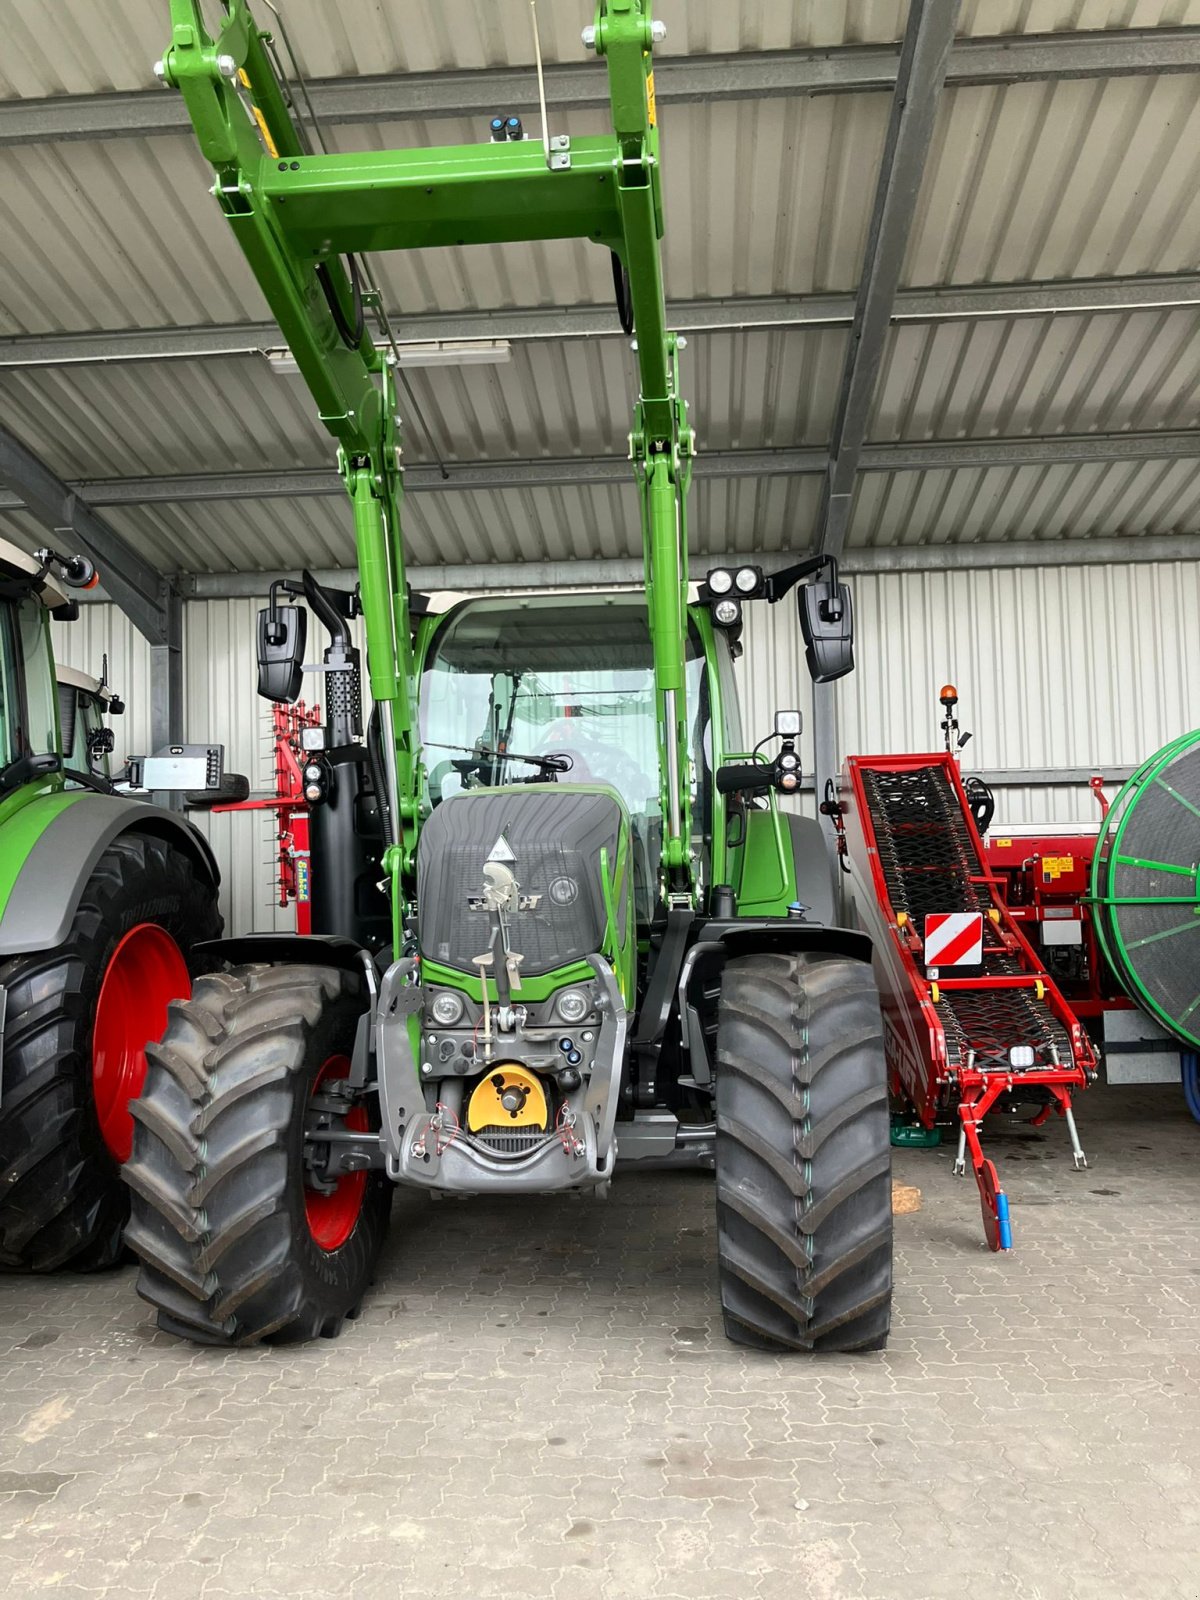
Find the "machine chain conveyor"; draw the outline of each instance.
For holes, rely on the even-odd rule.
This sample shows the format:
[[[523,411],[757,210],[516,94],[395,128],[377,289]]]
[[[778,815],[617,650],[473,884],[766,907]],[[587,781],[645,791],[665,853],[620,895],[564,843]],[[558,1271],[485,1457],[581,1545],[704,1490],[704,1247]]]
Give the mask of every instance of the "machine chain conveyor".
[[[873,935],[882,997],[892,1091],[929,1133],[950,1114],[959,1122],[956,1173],[965,1173],[968,1153],[980,1192],[985,1231],[992,1250],[1011,1247],[1007,1198],[980,1143],[981,1122],[990,1109],[1031,1105],[1033,1126],[1041,1126],[1055,1110],[1066,1121],[1077,1168],[1086,1164],[1072,1114],[1071,1095],[1096,1077],[1095,1055],[1083,1029],[1007,909],[984,851],[955,756],[947,754],[849,758],[842,793],[841,814],[859,918]],[[945,942],[944,928],[960,941],[958,946]]]

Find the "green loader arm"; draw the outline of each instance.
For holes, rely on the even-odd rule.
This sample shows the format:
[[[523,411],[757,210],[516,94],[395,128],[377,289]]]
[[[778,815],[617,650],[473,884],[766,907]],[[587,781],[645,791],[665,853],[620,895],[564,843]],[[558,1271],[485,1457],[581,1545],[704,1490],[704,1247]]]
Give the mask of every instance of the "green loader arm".
[[[396,928],[414,875],[421,778],[416,694],[401,524],[403,479],[391,355],[378,349],[366,328],[356,255],[368,251],[582,236],[615,252],[627,270],[640,380],[629,449],[641,497],[649,618],[655,664],[666,894],[690,901],[693,891],[685,675],[687,568],[686,496],[694,445],[679,387],[677,336],[666,328],[661,258],[662,200],[653,86],[651,0],[600,0],[595,17],[595,48],[608,64],[613,134],[576,139],[548,163],[542,144],[533,140],[397,151],[314,154],[294,122],[268,50],[271,34],[257,28],[245,0],[225,0],[226,15],[215,39],[206,29],[199,0],[170,0],[173,33],[158,75],[183,93],[202,152],[216,170],[215,192],[339,450],[339,465],[353,508],[371,691],[383,717],[395,843],[386,856]]]

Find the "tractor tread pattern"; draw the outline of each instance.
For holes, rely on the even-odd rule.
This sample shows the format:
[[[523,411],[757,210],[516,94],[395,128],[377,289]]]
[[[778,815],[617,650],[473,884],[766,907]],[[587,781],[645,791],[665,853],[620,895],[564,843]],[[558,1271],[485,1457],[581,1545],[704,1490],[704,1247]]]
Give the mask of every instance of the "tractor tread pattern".
[[[187,954],[194,942],[219,936],[222,925],[214,894],[181,851],[154,835],[134,832],[119,835],[103,852],[87,880],[66,942],[51,950],[12,958],[0,964],[0,985],[8,992],[0,1109],[0,1271],[44,1272],[67,1267],[77,1271],[106,1268],[123,1258],[122,1231],[128,1215],[128,1197],[99,1130],[91,1094],[92,1032],[101,977],[119,937],[139,920],[159,921]]]
[[[766,1350],[861,1351],[883,1348],[889,1331],[892,1266],[891,1168],[887,1090],[878,996],[869,966],[849,958],[766,953],[732,959],[724,969],[717,1036],[717,1198],[719,1275],[726,1334],[735,1343]]]
[[[233,1346],[267,1342],[298,1342],[335,1334],[362,1299],[385,1231],[391,1187],[380,1173],[370,1175],[364,1209],[352,1234],[336,1252],[323,1253],[307,1233],[299,1173],[304,1108],[314,1075],[314,1054],[332,1015],[350,1039],[361,1005],[357,975],[316,964],[241,967],[197,979],[191,1000],[172,1003],[166,1036],[147,1051],[149,1071],[135,1114],[134,1150],[122,1173],[132,1193],[132,1217],[126,1237],[141,1263],[137,1292],[157,1310],[160,1329],[198,1343]]]

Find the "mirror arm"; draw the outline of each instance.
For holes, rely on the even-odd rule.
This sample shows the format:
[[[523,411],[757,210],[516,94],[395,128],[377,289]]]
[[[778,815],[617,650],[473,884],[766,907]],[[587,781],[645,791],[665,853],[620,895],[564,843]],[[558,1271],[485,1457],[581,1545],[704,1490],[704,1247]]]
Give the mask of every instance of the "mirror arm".
[[[765,597],[769,603],[775,603],[782,599],[801,581],[827,568],[829,572],[830,581],[835,588],[838,582],[838,566],[836,557],[828,553],[822,553],[806,558],[795,564],[765,577]],[[836,616],[829,620],[840,620]]]
[[[282,592],[294,598],[304,593],[303,585],[291,579],[277,578],[270,583],[268,599],[268,613],[267,634],[268,642],[274,645],[282,644],[285,632],[278,618],[278,593]]]

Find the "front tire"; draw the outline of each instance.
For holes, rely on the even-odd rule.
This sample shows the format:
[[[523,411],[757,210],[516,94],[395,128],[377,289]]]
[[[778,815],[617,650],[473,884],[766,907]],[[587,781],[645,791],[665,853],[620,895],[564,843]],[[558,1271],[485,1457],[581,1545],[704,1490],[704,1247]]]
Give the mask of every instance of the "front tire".
[[[356,1316],[386,1232],[391,1184],[379,1170],[343,1174],[330,1195],[315,1189],[303,1163],[310,1103],[317,1086],[347,1075],[363,1004],[357,975],[316,965],[240,968],[197,979],[191,1000],[174,1005],[163,1041],[148,1050],[149,1069],[143,1094],[136,1104],[133,1154],[122,1173],[132,1193],[132,1218],[125,1237],[142,1262],[137,1292],[157,1310],[159,1328],[202,1344],[297,1343],[340,1332],[344,1318]],[[368,1126],[368,1104],[360,1099],[342,1119],[344,1127],[362,1132]]]
[[[155,836],[129,832],[109,845],[86,880],[67,940],[55,949],[16,957],[0,965],[0,985],[8,993],[0,1101],[0,1269],[12,1271],[94,1270],[119,1262],[129,1201],[118,1171],[133,1135],[128,1103],[139,1092],[145,1071],[144,1045],[166,1027],[168,1002],[191,988],[187,958],[193,945],[222,932],[215,885],[199,876],[187,855]]]
[[[853,959],[766,953],[729,961],[723,975],[718,1023],[716,1166],[720,1289],[726,1335],[735,1343],[768,1350],[859,1351],[883,1348],[889,1331],[892,1275],[892,1228],[888,1099],[878,997],[870,967]]]

